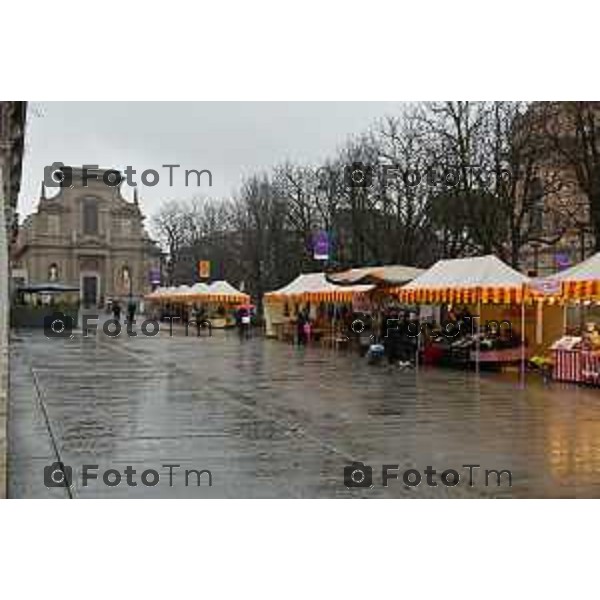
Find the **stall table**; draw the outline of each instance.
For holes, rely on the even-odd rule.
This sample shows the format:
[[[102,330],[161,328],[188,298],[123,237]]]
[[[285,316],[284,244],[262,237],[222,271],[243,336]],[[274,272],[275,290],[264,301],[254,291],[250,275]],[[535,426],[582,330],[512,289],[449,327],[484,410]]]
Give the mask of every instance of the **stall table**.
[[[584,383],[595,385],[600,384],[600,357],[597,353],[590,351],[585,351],[581,351],[581,376]]]
[[[507,348],[495,350],[480,350],[479,363],[496,364],[500,366],[508,364],[514,364],[520,362],[522,358],[522,347],[517,347],[513,348]],[[471,351],[470,356],[471,363],[477,360],[477,351]],[[527,358],[530,353],[528,349],[525,349],[525,358]]]
[[[575,349],[555,349],[552,351],[554,364],[553,373],[553,380],[562,382],[579,383],[584,383],[594,385],[600,385],[600,356],[595,352],[589,350]]]
[[[554,381],[580,383],[583,382],[582,363],[581,359],[582,355],[582,351],[578,349],[554,349],[552,352],[554,365],[552,377]]]

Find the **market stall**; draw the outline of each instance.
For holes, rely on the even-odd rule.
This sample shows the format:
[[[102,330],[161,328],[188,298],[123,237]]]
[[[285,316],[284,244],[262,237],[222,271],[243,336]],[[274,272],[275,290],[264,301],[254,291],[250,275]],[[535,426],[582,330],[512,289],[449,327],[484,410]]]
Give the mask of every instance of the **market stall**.
[[[265,324],[267,336],[290,340],[294,339],[299,319],[303,319],[310,325],[312,337],[326,340],[336,340],[341,329],[341,324],[353,313],[353,301],[365,301],[363,295],[373,290],[374,285],[341,286],[328,281],[323,272],[300,275],[284,287],[264,295]]]
[[[444,322],[432,327],[430,335],[419,335],[420,354],[426,357],[433,347],[439,360],[454,364],[473,365],[478,371],[482,364],[497,367],[513,363],[520,363],[523,374],[529,349],[526,341],[535,337],[536,320],[532,318],[527,319],[528,288],[529,278],[508,266],[494,255],[466,258],[441,260],[411,282],[396,290],[400,299],[409,304],[442,305],[446,308]]]
[[[219,328],[228,327],[234,325],[236,321],[236,311],[240,305],[246,305],[250,303],[250,296],[242,292],[224,280],[220,280],[212,282],[204,293],[199,295],[205,315],[211,323],[213,327]]]
[[[559,304],[563,314],[561,335],[551,347],[551,352],[553,367],[553,379],[558,381],[599,385],[600,379],[600,252],[570,268],[545,278],[543,284],[552,290],[551,301]],[[568,312],[571,308],[577,322],[569,326]]]
[[[201,282],[191,285],[181,285],[176,287],[160,288],[146,296],[146,300],[151,306],[153,311],[161,318],[178,318],[184,323],[190,320],[199,318],[210,321],[212,327],[221,328],[232,325],[235,321],[235,314],[236,306],[250,302],[250,296],[238,290],[226,281],[221,280],[213,282],[209,285]]]

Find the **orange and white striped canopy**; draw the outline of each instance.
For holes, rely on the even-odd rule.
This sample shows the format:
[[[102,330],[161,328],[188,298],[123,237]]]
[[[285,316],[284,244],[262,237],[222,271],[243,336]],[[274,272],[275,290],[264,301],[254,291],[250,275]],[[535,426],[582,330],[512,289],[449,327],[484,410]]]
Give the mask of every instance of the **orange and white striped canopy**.
[[[546,280],[560,283],[561,287],[560,295],[562,300],[571,301],[600,300],[600,252],[599,252],[580,263],[570,268],[547,277]]]
[[[529,278],[504,263],[494,255],[444,260],[440,260],[429,269],[406,285],[393,291],[401,301],[410,304],[431,304],[448,303],[469,304],[482,303],[509,304],[520,303],[526,299]]]
[[[334,284],[327,280],[324,273],[320,273],[301,274],[287,285],[279,289],[265,294],[264,297],[266,303],[280,302],[291,300],[299,302],[351,302],[354,296],[359,293],[365,293],[370,291],[376,286],[370,285],[363,285],[343,286]]]
[[[163,288],[158,289],[146,296],[146,299],[153,301],[190,303],[195,302],[217,302],[227,304],[235,304],[246,303],[250,301],[250,296],[238,290],[226,281],[216,281],[209,285],[202,283],[198,283],[191,286],[183,285],[177,287]]]

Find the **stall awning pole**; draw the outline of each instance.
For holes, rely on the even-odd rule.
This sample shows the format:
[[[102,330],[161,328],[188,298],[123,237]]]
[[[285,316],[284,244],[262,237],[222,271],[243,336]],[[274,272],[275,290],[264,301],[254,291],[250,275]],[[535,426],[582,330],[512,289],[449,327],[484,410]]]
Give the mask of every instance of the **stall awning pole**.
[[[478,323],[475,331],[476,339],[476,373],[478,377],[480,373],[480,352],[481,348],[480,339],[479,333],[481,328],[479,321],[477,321],[481,319],[481,291],[478,289],[477,318],[474,320]]]
[[[417,317],[418,325],[417,342],[416,349],[415,364],[415,368],[418,376],[419,366],[419,353],[420,349],[421,327],[421,315],[420,304],[417,307]]]
[[[524,388],[525,386],[525,286],[523,286],[521,296],[521,387]]]

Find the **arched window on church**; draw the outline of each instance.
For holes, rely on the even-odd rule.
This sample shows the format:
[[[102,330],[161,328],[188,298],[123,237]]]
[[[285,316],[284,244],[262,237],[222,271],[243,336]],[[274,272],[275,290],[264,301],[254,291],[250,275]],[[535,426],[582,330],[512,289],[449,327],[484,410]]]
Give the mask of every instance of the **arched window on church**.
[[[98,210],[97,201],[92,198],[86,198],[83,202],[83,235],[98,235]]]

